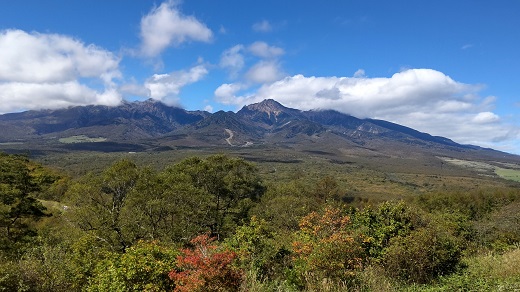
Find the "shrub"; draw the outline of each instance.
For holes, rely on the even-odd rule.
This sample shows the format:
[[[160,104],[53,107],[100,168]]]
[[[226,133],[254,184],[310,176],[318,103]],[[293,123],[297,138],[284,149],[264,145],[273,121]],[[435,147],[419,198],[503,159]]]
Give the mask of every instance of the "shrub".
[[[398,202],[385,202],[376,207],[368,207],[361,211],[352,210],[352,216],[355,226],[359,232],[369,237],[369,240],[364,245],[366,251],[373,260],[378,260],[384,255],[384,250],[388,245],[391,239],[398,236],[406,236],[413,230],[425,224],[424,220],[415,212],[402,201]]]
[[[241,267],[250,271],[249,275],[253,273],[259,280],[274,279],[283,274],[283,271],[288,264],[290,252],[286,249],[280,235],[276,233],[266,220],[260,219],[253,215],[249,224],[238,227],[233,237],[229,238],[226,243],[237,255]]]
[[[128,248],[124,254],[114,254],[97,265],[93,277],[90,281],[87,291],[163,291],[172,290],[174,287],[173,281],[168,278],[168,271],[175,265],[176,255],[179,253],[174,249],[170,249],[162,247],[155,242],[139,242],[138,244]]]
[[[454,272],[459,265],[462,254],[462,247],[455,237],[443,231],[432,228],[422,228],[412,231],[409,236],[400,237],[396,237],[391,240],[383,258],[383,265],[387,274],[390,276],[409,283],[428,283],[439,276],[448,275]]]
[[[369,239],[367,237],[353,233],[351,229],[351,221],[349,216],[342,214],[340,210],[335,208],[327,208],[321,215],[314,211],[300,221],[300,229],[296,235],[296,239],[293,243],[293,250],[295,254],[295,270],[297,278],[297,284],[301,286],[306,282],[325,281],[331,280],[346,281],[351,281],[355,279],[356,272],[362,269],[366,259],[366,255],[363,246],[363,242]]]
[[[210,244],[214,240],[207,235],[200,235],[191,241],[193,248],[182,250],[182,255],[177,258],[177,268],[170,271],[169,275],[170,279],[174,280],[176,285],[174,291],[184,292],[191,291],[238,291],[241,283],[242,273],[236,268],[232,264],[236,257],[234,252],[227,250],[219,251],[216,245]]]

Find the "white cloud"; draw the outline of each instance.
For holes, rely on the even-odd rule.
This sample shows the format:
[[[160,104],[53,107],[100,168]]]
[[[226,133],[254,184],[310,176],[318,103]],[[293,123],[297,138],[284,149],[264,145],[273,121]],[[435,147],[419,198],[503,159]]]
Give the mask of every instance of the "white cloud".
[[[119,59],[110,52],[93,45],[86,45],[79,41],[69,37],[55,34],[28,33],[20,30],[6,30],[0,32],[0,80],[11,82],[62,82],[71,81],[77,78],[100,78],[106,82],[110,82],[113,78],[120,77],[120,73],[118,69]]]
[[[119,91],[124,94],[127,95],[141,97],[150,97],[150,90],[142,85],[135,83],[127,83],[119,87]]]
[[[224,84],[215,91],[215,96],[218,101],[241,106],[266,99],[275,99],[287,106],[303,110],[320,109],[332,109],[361,118],[368,117],[392,121],[434,135],[448,137],[460,143],[467,143],[479,145],[490,145],[491,141],[503,141],[519,135],[518,129],[502,122],[499,116],[492,112],[494,97],[482,98],[477,95],[483,86],[460,83],[441,72],[429,69],[407,69],[388,78],[330,77],[306,77],[302,75],[291,76],[263,85],[255,92],[242,93],[243,87],[232,84]],[[268,76],[266,69],[261,76]],[[266,77],[263,81],[268,82]]]
[[[155,8],[148,14],[141,19],[141,30],[140,35],[142,40],[141,53],[147,57],[154,57],[160,54],[166,48],[170,46],[176,46],[189,41],[211,42],[213,35],[212,31],[208,27],[193,16],[184,16],[177,8],[177,2],[170,0],[162,3],[160,6]]]
[[[363,69],[358,69],[354,74],[353,76],[356,78],[364,78],[366,77],[365,70]]]
[[[80,41],[67,36],[55,34],[28,33],[21,30],[5,30],[0,32],[0,102],[0,112],[9,112],[32,109],[55,108],[76,105],[96,104],[115,105],[121,101],[121,97],[114,88],[115,86],[114,79],[120,78],[121,74],[118,68],[120,59],[112,53],[94,45],[86,45]],[[96,85],[97,89],[91,88],[79,82],[80,79]]]
[[[229,70],[230,74],[232,78],[237,78],[238,74],[245,64],[244,57],[241,52],[243,51],[244,47],[243,45],[236,45],[224,51],[221,56],[220,62],[220,66],[228,70]]]
[[[213,107],[211,105],[207,105],[204,107],[204,111],[211,112],[213,112]]]
[[[254,55],[258,57],[265,58],[273,58],[278,57],[284,54],[285,53],[283,49],[275,46],[270,46],[266,43],[264,42],[259,41],[252,43],[248,48],[248,50]]]
[[[252,59],[258,61],[248,69],[243,77],[249,82],[258,83],[263,83],[272,82],[280,79],[285,75],[282,70],[277,58],[285,53],[283,49],[275,46],[271,46],[265,42],[257,41],[246,47],[242,44],[236,45],[224,51],[221,56],[220,63],[220,67],[228,70],[231,78],[235,79],[239,77],[239,74],[246,65],[246,56],[249,57],[249,63]]]
[[[249,69],[245,76],[247,80],[257,83],[267,83],[272,82],[278,80],[284,76],[284,74],[281,69],[279,64],[275,61],[260,61]]]
[[[253,24],[252,28],[253,28],[254,31],[259,32],[269,32],[273,29],[271,24],[266,20],[264,20]]]
[[[218,87],[215,91],[214,93],[217,101],[224,104],[243,104],[244,100],[248,99],[244,97],[236,97],[236,93],[245,88],[245,86],[239,83],[231,83],[229,84],[223,84]]]
[[[500,120],[499,116],[491,112],[481,112],[472,118],[473,122],[480,124],[486,124],[495,123],[499,121],[501,121]]]
[[[0,112],[4,113],[25,110],[54,109],[67,107],[70,106],[96,104],[113,106],[120,103],[121,97],[118,92],[112,89],[108,89],[103,92],[99,92],[80,84],[76,81],[69,81],[61,83],[22,83],[18,82],[0,83]]]
[[[154,99],[159,100],[171,105],[178,105],[179,101],[179,97],[178,96],[182,88],[182,87],[200,80],[209,72],[204,65],[198,65],[187,71],[183,70],[174,72],[167,74],[155,74],[145,82],[144,87],[149,90],[149,97]]]

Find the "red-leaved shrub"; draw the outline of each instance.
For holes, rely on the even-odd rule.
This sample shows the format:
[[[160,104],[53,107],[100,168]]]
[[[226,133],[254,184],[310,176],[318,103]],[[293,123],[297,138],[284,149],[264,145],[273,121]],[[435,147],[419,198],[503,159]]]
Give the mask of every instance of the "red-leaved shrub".
[[[182,255],[177,258],[177,269],[170,271],[169,276],[176,284],[174,291],[182,292],[193,291],[237,291],[240,286],[242,275],[241,271],[236,268],[232,264],[236,257],[234,252],[227,250],[223,250],[219,251],[216,245],[210,244],[215,240],[207,235],[200,235],[191,240],[194,248],[181,250]]]

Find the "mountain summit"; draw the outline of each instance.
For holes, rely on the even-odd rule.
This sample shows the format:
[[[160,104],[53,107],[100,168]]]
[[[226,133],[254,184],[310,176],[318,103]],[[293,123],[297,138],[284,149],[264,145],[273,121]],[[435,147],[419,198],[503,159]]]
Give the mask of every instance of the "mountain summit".
[[[298,110],[285,107],[276,101],[272,99],[268,99],[261,102],[245,106],[239,111],[237,112],[237,116],[245,120],[249,120],[255,123],[259,126],[265,128],[270,128],[276,125],[284,124],[291,120],[303,118],[302,112]]]
[[[278,102],[272,99],[266,99],[261,102],[252,104],[250,105],[244,106],[244,110],[245,109],[250,111],[263,112],[276,115],[282,112],[289,111],[295,111],[294,109],[290,109],[286,107],[285,107]]]

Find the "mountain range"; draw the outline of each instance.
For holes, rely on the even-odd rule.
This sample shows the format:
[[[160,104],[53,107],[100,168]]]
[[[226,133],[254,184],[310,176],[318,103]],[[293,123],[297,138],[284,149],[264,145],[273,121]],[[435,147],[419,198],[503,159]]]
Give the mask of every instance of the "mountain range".
[[[493,159],[502,158],[518,160],[518,156],[476,146],[459,144],[447,138],[431,135],[397,124],[386,121],[373,119],[362,119],[332,110],[320,110],[302,111],[286,107],[274,100],[270,99],[261,102],[245,106],[236,113],[220,111],[213,113],[202,111],[188,111],[180,108],[168,106],[158,101],[126,102],[121,105],[113,107],[94,105],[73,107],[65,109],[32,111],[0,115],[0,148],[8,151],[12,148],[21,148],[110,151],[127,151],[166,150],[181,147],[292,147],[317,153],[331,151],[340,152],[346,155],[363,155],[412,156],[416,153],[426,153],[438,156],[463,157],[476,157]]]

